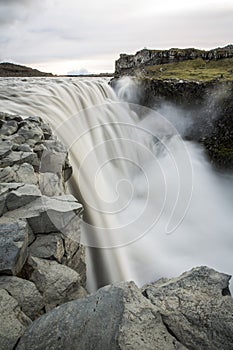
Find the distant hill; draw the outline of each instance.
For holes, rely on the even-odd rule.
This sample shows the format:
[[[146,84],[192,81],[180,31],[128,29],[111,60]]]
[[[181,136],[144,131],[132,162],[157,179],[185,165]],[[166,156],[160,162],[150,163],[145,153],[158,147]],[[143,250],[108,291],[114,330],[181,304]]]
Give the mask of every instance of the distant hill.
[[[0,63],[0,77],[37,77],[50,76],[54,76],[50,73],[48,73],[40,72],[39,70],[24,66],[6,62],[2,62],[4,63]]]

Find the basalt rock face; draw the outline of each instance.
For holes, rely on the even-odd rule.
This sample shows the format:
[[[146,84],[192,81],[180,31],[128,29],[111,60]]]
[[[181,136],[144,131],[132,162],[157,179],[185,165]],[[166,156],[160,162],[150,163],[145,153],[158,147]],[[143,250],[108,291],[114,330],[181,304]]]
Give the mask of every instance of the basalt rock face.
[[[162,114],[167,108],[172,117],[172,111],[178,110],[187,119],[187,126],[189,122],[191,127],[187,127],[184,135],[182,135],[184,138],[202,143],[204,146],[210,159],[214,166],[220,169],[233,169],[233,81],[223,82],[212,81],[208,82],[180,81],[165,81],[159,80],[143,79],[140,85],[142,93],[142,104],[154,109],[159,110]]]
[[[83,207],[72,195],[68,195],[66,182],[72,174],[72,169],[69,163],[66,149],[53,134],[49,126],[39,118],[35,117],[22,118],[19,116],[0,113],[0,214],[0,298],[1,314],[3,318],[0,336],[0,349],[9,350],[14,348],[19,338],[30,323],[45,312],[65,302],[83,297],[87,294],[85,289],[86,279],[85,253],[84,248],[80,243],[80,224]]]
[[[160,280],[152,284],[147,285],[140,290],[133,282],[118,283],[102,288],[95,293],[86,298],[66,303],[50,311],[33,322],[27,329],[16,347],[17,350],[46,350],[57,349],[84,350],[88,349],[103,350],[137,350],[141,349],[156,350],[184,349],[197,350],[231,350],[233,345],[233,301],[228,288],[229,276],[205,267],[199,267],[185,273],[177,278]]]
[[[186,118],[188,126],[182,136],[187,139],[198,142],[203,144],[211,162],[219,169],[233,170],[233,80],[223,81],[220,80],[198,81],[171,79],[164,80],[146,76],[144,70],[147,66],[195,59],[200,57],[206,60],[219,60],[233,57],[233,45],[229,45],[224,48],[205,51],[193,49],[183,49],[185,50],[174,49],[161,51],[144,49],[133,55],[122,55],[116,63],[115,79],[111,83],[114,89],[118,79],[128,74],[136,81],[140,89],[140,99],[135,102],[156,110],[172,121],[172,111],[179,112]],[[170,109],[170,114],[166,114]]]
[[[121,54],[119,59],[115,62],[115,76],[118,77],[124,75],[134,75],[137,69],[141,70],[146,66],[170,63],[201,58],[205,60],[216,60],[233,57],[233,45],[229,45],[222,48],[217,48],[209,51],[194,49],[195,48],[182,49],[174,48],[167,50],[154,50],[144,49],[139,51],[134,55]]]

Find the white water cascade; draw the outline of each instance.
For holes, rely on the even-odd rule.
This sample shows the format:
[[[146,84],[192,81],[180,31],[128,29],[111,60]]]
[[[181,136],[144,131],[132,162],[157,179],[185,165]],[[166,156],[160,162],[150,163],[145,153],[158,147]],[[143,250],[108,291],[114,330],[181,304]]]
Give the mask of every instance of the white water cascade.
[[[164,277],[174,276],[197,265],[206,265],[233,275],[232,194],[232,176],[214,173],[201,148],[190,142],[184,142],[170,122],[160,114],[141,106],[120,101],[105,79],[31,78],[9,78],[0,80],[0,111],[27,116],[40,116],[49,123],[56,134],[67,147],[73,169],[73,175],[69,183],[70,190],[85,207],[82,228],[81,242],[87,246],[88,260],[88,288],[93,291],[100,286],[119,280],[133,280],[140,285]]]

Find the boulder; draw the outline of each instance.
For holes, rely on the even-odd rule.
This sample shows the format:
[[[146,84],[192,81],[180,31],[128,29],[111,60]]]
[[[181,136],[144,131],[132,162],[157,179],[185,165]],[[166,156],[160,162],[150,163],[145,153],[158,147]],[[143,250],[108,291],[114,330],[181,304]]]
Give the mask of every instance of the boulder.
[[[7,140],[13,144],[11,145],[15,144],[13,145],[20,144],[18,145],[23,144],[25,143],[25,140],[23,136],[18,134],[18,133],[11,135],[5,138]]]
[[[15,174],[12,168],[13,167],[8,166],[4,168],[0,168],[0,181],[1,183],[18,182],[16,181],[15,180]]]
[[[13,120],[19,122],[23,120],[21,116],[13,114],[6,113],[4,112],[0,112],[0,119],[1,121],[6,120],[4,121]]]
[[[30,324],[31,320],[21,311],[17,301],[13,297],[9,295],[7,291],[3,289],[0,289],[0,325],[1,323],[0,332],[0,350],[10,350],[14,349],[15,345],[16,345],[18,340],[25,330]]]
[[[47,140],[51,138],[53,136],[52,133],[51,127],[47,124],[42,122],[41,124],[40,122],[40,128],[42,129],[44,136],[45,140]]]
[[[0,135],[4,135],[8,136],[13,134],[17,131],[18,127],[18,125],[16,121],[12,120],[8,120],[8,121],[3,122],[3,124],[0,130]]]
[[[37,186],[29,184],[25,184],[21,183],[23,184],[18,184],[18,188],[15,189],[9,192],[6,196],[6,204],[7,210],[13,210],[24,206],[32,202],[38,198],[41,197],[41,193]],[[10,190],[10,184],[6,184],[6,188],[7,186]]]
[[[0,140],[0,159],[2,159],[10,154],[10,153],[12,149],[12,143],[8,141],[6,141]]]
[[[26,205],[25,206],[6,213],[4,216],[10,218],[15,219],[22,218],[27,220],[32,230],[35,234],[56,232],[61,231],[68,235],[73,234],[79,241],[80,229],[80,216],[83,208],[81,204],[71,195],[63,195],[65,196],[49,197],[43,196]]]
[[[0,182],[3,183],[8,183],[12,182],[30,184],[37,184],[38,180],[36,174],[32,165],[28,163],[23,163],[23,164],[4,167],[5,168],[0,168]]]
[[[75,240],[75,236],[73,240],[71,236],[63,235],[64,246],[65,252],[64,256],[62,258],[62,263],[78,272],[80,276],[81,280],[81,284],[82,286],[86,286],[86,262],[85,247],[78,242],[80,241]]]
[[[206,267],[198,267],[181,275],[180,277],[171,279],[162,279],[155,283],[144,287],[143,293],[160,311],[163,320],[170,332],[183,344],[190,350],[216,350],[221,349],[228,350],[233,349],[233,301],[229,291],[228,284],[230,276]]]
[[[41,160],[40,167],[40,173],[53,173],[58,175],[65,183],[69,179],[72,174],[72,168],[69,162],[67,154],[67,150],[61,142],[55,139],[49,139],[40,144],[35,146],[34,150],[38,155]]]
[[[167,330],[163,323],[159,311],[147,299],[143,297],[139,290],[133,282],[128,283],[120,283],[102,288],[94,294],[84,299],[73,301],[62,305],[49,312],[38,319],[28,328],[20,340],[16,348],[18,350],[24,350],[28,349],[39,350],[63,349],[76,350],[80,350],[93,349],[97,350],[144,349],[159,349],[163,350],[178,349],[185,349]]]
[[[45,259],[55,260],[62,264],[67,266],[74,270],[79,274],[80,278],[80,285],[86,287],[86,272],[85,251],[85,247],[78,242],[66,236],[59,232],[55,233],[45,234],[37,234],[35,239],[29,247],[29,252],[32,256]]]
[[[26,267],[27,271],[29,271],[29,280],[33,282],[41,293],[42,293],[45,304],[46,310],[51,309],[67,301],[77,299],[80,295],[80,277],[78,273],[66,266],[60,264],[55,261],[51,261],[43,259],[38,258],[31,256],[28,261]]]
[[[41,156],[40,171],[41,173],[48,172],[52,173],[61,174],[64,166],[67,155],[67,151],[64,147],[59,141],[55,140],[48,140],[43,143],[43,144],[46,148],[44,150]]]
[[[39,124],[39,120],[31,120],[30,117],[26,119],[19,123],[19,126],[18,135],[22,135],[26,142],[31,146],[35,145],[36,143],[41,141],[44,137],[43,136],[43,132],[40,127]]]
[[[27,258],[28,252],[28,232],[29,228],[26,222],[22,220],[17,220],[13,221],[2,217],[0,220],[0,274],[17,275],[21,270]]]
[[[33,152],[14,151],[12,151],[12,152],[2,159],[0,161],[0,166],[3,167],[12,166],[18,164],[28,163],[34,166],[34,167],[38,167],[39,165],[39,161],[36,154]]]
[[[28,152],[32,152],[32,148],[27,144],[26,143],[24,144],[14,144],[12,148],[14,152],[15,151],[19,151]]]
[[[41,197],[41,193],[38,188],[37,186],[28,184],[20,183],[1,183],[0,186],[0,216],[6,212],[7,211],[13,210],[26,205],[27,204],[33,201],[37,198]]]
[[[35,285],[30,281],[13,276],[0,276],[0,289],[5,289],[18,303],[25,315],[26,315],[33,320],[42,314],[43,312],[42,310],[44,306],[43,299],[41,295]]]
[[[57,175],[58,174],[52,173],[47,172],[45,173],[39,173],[39,186],[42,194],[43,194],[50,197],[53,196],[57,196],[61,195],[65,192],[64,183],[63,185],[64,179]]]
[[[61,263],[63,257],[65,252],[63,243],[63,239],[61,238],[61,234],[57,233],[52,233],[48,235],[42,234],[44,235],[38,235],[36,236],[36,240],[30,245],[29,250],[30,254],[34,256],[35,257],[46,259],[50,259],[50,260],[54,259]]]
[[[34,171],[34,169],[32,165],[28,163],[22,163],[24,164],[12,166],[12,169],[14,173],[15,177],[15,182],[23,182],[26,184],[32,184],[36,185],[38,182],[38,180],[36,175]]]

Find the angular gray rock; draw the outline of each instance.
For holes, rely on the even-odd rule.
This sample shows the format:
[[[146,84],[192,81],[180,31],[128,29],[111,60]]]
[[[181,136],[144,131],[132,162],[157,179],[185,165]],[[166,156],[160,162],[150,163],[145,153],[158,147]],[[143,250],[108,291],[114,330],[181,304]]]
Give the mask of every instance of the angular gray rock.
[[[62,264],[67,266],[76,271],[80,276],[80,284],[85,287],[86,285],[86,272],[85,251],[85,247],[78,242],[73,240],[59,232],[55,233],[45,234],[37,234],[35,239],[29,247],[29,252],[32,256],[45,259],[55,260]]]
[[[19,187],[8,193],[6,197],[6,204],[7,210],[13,210],[24,206],[32,202],[38,198],[41,197],[41,193],[37,186],[35,185],[25,184],[21,183],[23,184],[19,184]],[[10,185],[7,184],[8,189]]]
[[[85,247],[82,245],[76,240],[66,235],[63,235],[63,237],[65,253],[62,259],[62,263],[78,272],[80,276],[81,280],[81,284],[82,286],[86,286],[86,260]]]
[[[20,183],[1,183],[0,186],[0,216],[6,212],[12,210],[16,209],[20,207],[24,206],[29,203],[40,197],[41,197],[41,193],[38,188],[37,186],[28,184]]]
[[[172,334],[183,344],[190,350],[217,350],[221,349],[228,350],[233,350],[233,301],[229,291],[228,284],[230,276],[216,271],[207,267],[198,267],[181,275],[180,277],[171,279],[162,279],[155,283],[144,287],[143,294],[160,310],[164,322]]]
[[[1,324],[0,331],[0,350],[13,350],[18,340],[25,330],[31,323],[31,320],[21,311],[17,301],[13,297],[9,295],[7,291],[3,289],[0,289],[0,326]]]
[[[69,162],[67,150],[61,142],[53,138],[45,141],[41,144],[37,144],[34,149],[41,161],[40,164],[40,173],[53,173],[58,175],[65,183],[69,179],[72,174],[72,168]]]
[[[61,174],[64,166],[67,155],[67,151],[61,142],[60,142],[56,140],[48,140],[42,144],[46,147],[41,155],[40,172],[42,173],[47,172],[45,173],[50,173]]]
[[[22,135],[25,140],[28,144],[32,146],[39,142],[44,138],[43,136],[43,132],[39,126],[38,123],[38,121],[30,120],[30,118],[28,118],[19,123],[19,129],[17,133],[18,135]]]
[[[45,304],[46,310],[49,310],[67,301],[73,300],[79,297],[80,293],[79,286],[80,288],[80,277],[78,273],[66,266],[60,264],[55,261],[51,261],[43,259],[38,258],[31,256],[28,261],[26,267],[29,271],[29,280],[33,282],[37,286],[38,290],[42,293]]]
[[[57,233],[52,233],[48,235],[42,234],[44,235],[37,235],[35,241],[30,245],[29,250],[30,254],[34,256],[35,257],[46,259],[54,259],[61,263],[65,252],[64,248],[63,239],[61,238],[61,234]]]
[[[25,140],[23,136],[18,134],[17,132],[16,134],[14,134],[6,137],[4,138],[12,143],[12,145],[16,145],[16,144],[20,145],[25,143]]]
[[[12,149],[12,143],[8,141],[6,141],[0,140],[0,159],[2,159],[8,155],[9,155]]]
[[[14,150],[12,151],[17,151],[28,152],[32,152],[32,148],[27,144],[26,143],[24,144],[14,144],[12,149]]]
[[[10,120],[3,122],[3,126],[2,124],[0,131],[0,135],[4,135],[8,136],[13,134],[17,131],[18,127],[18,125],[16,121],[12,120]]]
[[[30,281],[13,276],[0,276],[0,289],[5,289],[18,303],[25,315],[26,315],[33,320],[42,314],[43,314],[42,310],[44,306],[43,299],[41,295],[35,285]]]
[[[28,252],[28,226],[26,222],[22,220],[18,220],[14,221],[2,217],[0,220],[0,274],[16,275],[20,272],[27,258]]]
[[[27,163],[24,163],[20,165],[8,166],[4,168],[0,168],[0,183],[18,183],[33,184],[37,184],[38,180],[35,172],[33,166]]]
[[[34,167],[38,167],[39,165],[39,161],[36,154],[33,152],[14,151],[12,151],[12,152],[2,159],[0,161],[0,166],[3,167],[12,166],[17,164],[17,165],[25,163],[28,163],[34,166]]]
[[[38,184],[38,180],[34,171],[34,169],[32,165],[28,163],[24,163],[18,166],[18,165],[13,166],[12,169],[14,171],[15,177],[15,182],[23,182],[26,184]]]
[[[63,194],[64,194],[65,190],[64,184],[64,180],[59,176],[56,174],[47,172],[45,173],[39,173],[39,186],[41,193],[45,195],[50,197],[53,196],[59,196]]]
[[[65,195],[63,196],[49,197],[43,196],[26,205],[23,207],[7,212],[4,216],[9,218],[16,219],[20,218],[27,219],[30,226],[35,234],[56,232],[61,231],[68,235],[73,234],[79,241],[79,234],[80,214],[83,209],[82,205],[71,195]]]
[[[13,114],[6,113],[4,112],[0,112],[0,119],[3,120],[7,121],[9,120],[13,120],[19,122],[23,120],[21,116]]]
[[[40,128],[42,129],[44,136],[45,140],[47,140],[51,138],[52,136],[52,132],[51,127],[47,124],[42,122],[41,124],[40,122]]]
[[[85,350],[89,349],[102,350],[116,350],[154,349],[165,350],[185,349],[167,330],[163,323],[159,311],[147,299],[143,297],[139,290],[133,282],[129,283],[121,283],[105,287],[87,298],[67,303],[49,312],[38,319],[28,328],[20,340],[16,348],[18,350],[24,350],[28,349],[39,350],[59,350],[63,349],[76,350]]]
[[[0,168],[0,181],[1,183],[16,182],[18,181],[15,181],[14,170],[13,172],[12,167],[8,166],[4,168]]]

